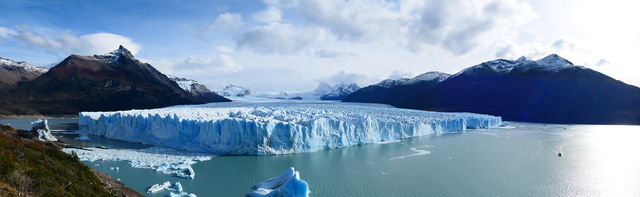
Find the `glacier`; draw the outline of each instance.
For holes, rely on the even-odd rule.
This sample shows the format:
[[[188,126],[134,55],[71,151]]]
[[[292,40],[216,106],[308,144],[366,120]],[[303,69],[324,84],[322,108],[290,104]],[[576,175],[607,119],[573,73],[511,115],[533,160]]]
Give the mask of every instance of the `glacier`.
[[[79,117],[80,131],[113,139],[168,147],[190,151],[229,155],[265,155],[315,151],[330,148],[335,148],[368,143],[376,143],[429,135],[464,131],[468,129],[475,129],[497,127],[502,123],[501,117],[469,113],[454,113],[434,112],[394,108],[386,105],[314,101],[284,101],[262,100],[258,101],[249,101],[176,106],[156,109],[103,112],[80,112]]]

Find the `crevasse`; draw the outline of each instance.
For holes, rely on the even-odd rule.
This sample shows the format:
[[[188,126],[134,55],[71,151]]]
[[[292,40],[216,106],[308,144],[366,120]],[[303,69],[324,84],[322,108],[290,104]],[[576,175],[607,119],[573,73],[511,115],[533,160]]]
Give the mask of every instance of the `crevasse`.
[[[315,151],[328,148],[335,148],[367,143],[383,142],[440,133],[461,132],[467,129],[498,127],[501,123],[501,117],[469,113],[444,113],[394,108],[382,105],[343,103],[335,102],[255,101],[248,102],[216,103],[201,105],[177,106],[157,109],[108,112],[83,112],[79,114],[79,124],[82,131],[114,139],[170,147],[183,150],[234,155],[263,155]]]

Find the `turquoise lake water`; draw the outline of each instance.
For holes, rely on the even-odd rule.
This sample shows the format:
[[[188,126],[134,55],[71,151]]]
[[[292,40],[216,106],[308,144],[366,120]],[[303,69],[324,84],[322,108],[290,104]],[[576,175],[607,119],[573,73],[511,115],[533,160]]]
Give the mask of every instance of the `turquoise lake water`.
[[[243,196],[250,191],[251,186],[280,173],[290,167],[294,167],[301,172],[301,178],[309,183],[312,196],[640,196],[640,126],[590,125],[550,125],[511,122],[512,128],[504,129],[472,130],[462,133],[423,137],[385,144],[370,144],[306,153],[270,156],[217,156],[211,160],[198,163],[193,166],[197,176],[193,180],[174,177],[146,169],[131,168],[126,161],[108,161],[84,162],[88,165],[112,176],[137,191],[144,192],[150,185],[167,181],[180,181],[187,192],[203,196]],[[92,136],[90,141],[79,141],[73,140],[77,135],[54,133],[70,143],[85,146],[100,146],[132,149],[145,148],[149,146],[118,141]],[[77,119],[49,119],[53,130],[75,130]],[[0,124],[8,124],[20,128],[29,129],[28,123],[33,119],[0,119]],[[562,152],[562,157],[558,157],[557,152]],[[111,171],[110,167],[120,167]],[[160,193],[153,196],[167,195]]]

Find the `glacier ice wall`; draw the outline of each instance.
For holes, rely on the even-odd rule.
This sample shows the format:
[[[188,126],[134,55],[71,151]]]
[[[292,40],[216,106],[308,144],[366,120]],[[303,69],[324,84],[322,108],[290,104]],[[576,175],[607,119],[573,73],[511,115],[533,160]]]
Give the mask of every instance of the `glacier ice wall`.
[[[217,103],[198,105],[177,106],[157,109],[107,112],[83,112],[79,114],[79,125],[81,130],[93,134],[115,139],[146,144],[163,146],[192,151],[234,155],[251,155],[284,154],[299,152],[304,152],[369,143],[389,141],[440,133],[459,132],[469,129],[497,127],[501,124],[501,117],[469,113],[447,113],[402,109],[374,104],[362,104],[331,102],[295,102],[255,101],[247,102]]]

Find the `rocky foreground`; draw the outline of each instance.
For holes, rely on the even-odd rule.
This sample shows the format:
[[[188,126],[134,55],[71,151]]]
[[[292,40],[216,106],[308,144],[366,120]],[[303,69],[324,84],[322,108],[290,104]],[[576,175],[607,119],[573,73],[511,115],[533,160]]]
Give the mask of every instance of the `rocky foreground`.
[[[106,175],[90,168],[79,161],[77,156],[64,153],[60,148],[66,146],[59,140],[50,141],[47,137],[44,128],[37,128],[30,131],[20,130],[4,125],[0,125],[0,196],[85,196],[89,194],[93,196],[143,196]]]

